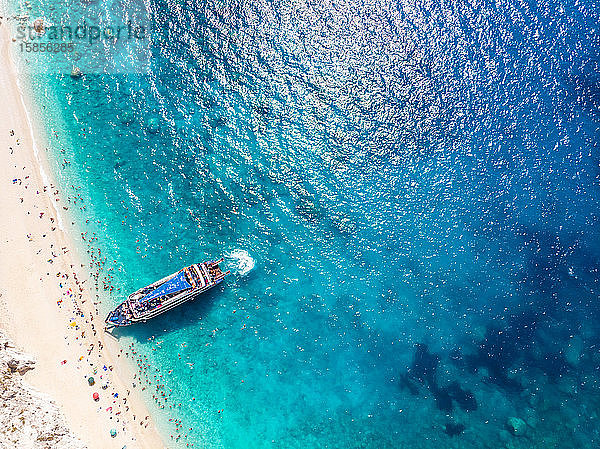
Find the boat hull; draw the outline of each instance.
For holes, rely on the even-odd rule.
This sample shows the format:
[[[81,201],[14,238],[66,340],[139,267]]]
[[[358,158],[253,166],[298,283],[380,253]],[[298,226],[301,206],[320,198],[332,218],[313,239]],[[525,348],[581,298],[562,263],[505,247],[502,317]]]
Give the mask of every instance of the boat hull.
[[[222,260],[192,265],[181,270],[154,283],[140,289],[133,293],[129,297],[110,312],[105,321],[108,327],[122,327],[141,322],[145,322],[177,307],[193,299],[221,283],[226,275],[231,272],[222,273],[218,265]],[[177,283],[176,277],[184,279],[184,270],[186,280],[190,282],[190,289],[186,289],[169,297],[167,290],[163,296],[157,295],[155,293],[169,284]]]

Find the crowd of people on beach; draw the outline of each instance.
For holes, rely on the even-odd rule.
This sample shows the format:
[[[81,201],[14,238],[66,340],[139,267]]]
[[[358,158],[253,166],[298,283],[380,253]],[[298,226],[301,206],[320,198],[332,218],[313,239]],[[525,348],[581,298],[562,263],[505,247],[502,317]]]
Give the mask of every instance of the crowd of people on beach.
[[[145,429],[151,424],[150,416],[139,417],[130,410],[128,399],[134,389],[140,389],[142,395],[150,395],[149,389],[153,390],[151,397],[159,408],[175,410],[183,404],[170,403],[171,389],[167,391],[162,374],[150,364],[147,356],[139,353],[133,343],[129,344],[126,350],[120,349],[116,356],[130,358],[138,367],[131,380],[131,388],[120,389],[115,379],[110,355],[105,351],[103,327],[96,327],[94,320],[100,313],[101,295],[110,295],[120,292],[120,288],[114,285],[114,260],[110,263],[97,245],[98,237],[95,232],[84,231],[79,234],[86,247],[86,253],[89,259],[88,265],[71,263],[73,259],[66,259],[68,269],[46,270],[46,279],[54,277],[62,294],[55,300],[58,308],[67,316],[65,339],[68,346],[75,345],[81,348],[80,355],[74,361],[59,355],[56,362],[66,367],[75,362],[81,371],[83,383],[93,376],[99,377],[102,393],[90,390],[90,401],[94,401],[93,396],[98,398],[97,413],[106,414],[108,421],[119,427],[122,434],[136,440],[128,431],[128,424],[135,422]],[[37,254],[43,256],[45,248],[52,257],[45,262],[52,265],[56,259],[66,256],[69,251],[68,245],[55,245],[56,239],[48,238],[49,233],[57,230],[59,210],[57,206],[64,197],[67,203],[61,210],[68,211],[71,206],[77,206],[81,212],[86,210],[80,186],[71,185],[71,193],[62,198],[57,187],[51,184],[35,192],[35,196],[46,194],[54,204],[54,210],[39,211],[38,204],[28,204],[24,195],[18,198],[27,215],[32,215],[33,209],[38,209],[35,216],[40,220],[47,220],[49,232],[45,232],[38,236],[31,233],[25,233],[26,241],[30,244],[39,244],[47,240],[49,245],[42,245]],[[168,420],[175,428],[170,438],[175,441],[188,437],[188,431],[180,418],[173,416]],[[13,186],[27,190],[34,187],[28,167],[22,166],[23,176],[12,179]],[[70,164],[65,158],[61,168],[68,168]],[[76,228],[76,221],[70,221],[71,227]],[[194,443],[187,443],[186,447],[193,447]],[[44,280],[43,272],[40,281]]]

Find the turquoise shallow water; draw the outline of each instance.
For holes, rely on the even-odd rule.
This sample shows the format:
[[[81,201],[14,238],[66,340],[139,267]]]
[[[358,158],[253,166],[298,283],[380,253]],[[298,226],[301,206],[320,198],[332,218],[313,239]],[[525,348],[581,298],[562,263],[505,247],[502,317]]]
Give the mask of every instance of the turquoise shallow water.
[[[102,313],[109,311],[129,292],[191,263],[223,255],[234,274],[214,291],[154,321],[118,332],[124,348],[132,343],[146,364],[141,374],[150,381],[147,400],[158,405],[155,414],[166,439],[183,435],[174,446],[242,448],[307,447],[531,447],[597,446],[598,355],[598,147],[600,107],[597,2],[520,2],[390,3],[371,1],[315,3],[261,2],[100,2],[59,4],[42,0],[21,7],[31,15],[74,23],[101,17],[104,24],[123,23],[128,16],[150,25],[151,73],[86,70],[84,55],[81,79],[23,62],[51,138],[50,154],[56,174],[80,223],[97,274]],[[508,417],[526,420],[527,436],[512,435]],[[111,46],[99,45],[86,50],[113,57]],[[128,52],[114,56],[114,63],[127,60]],[[182,419],[181,430],[169,419]]]

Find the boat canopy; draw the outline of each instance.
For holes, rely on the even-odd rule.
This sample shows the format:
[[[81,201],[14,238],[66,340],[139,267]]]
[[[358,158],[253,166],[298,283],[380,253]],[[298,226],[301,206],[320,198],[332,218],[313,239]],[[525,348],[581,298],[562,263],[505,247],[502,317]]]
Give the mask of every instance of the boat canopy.
[[[154,290],[139,301],[141,304],[151,299],[181,291],[191,288],[191,285],[187,281],[185,271],[181,270],[177,275],[167,281]]]

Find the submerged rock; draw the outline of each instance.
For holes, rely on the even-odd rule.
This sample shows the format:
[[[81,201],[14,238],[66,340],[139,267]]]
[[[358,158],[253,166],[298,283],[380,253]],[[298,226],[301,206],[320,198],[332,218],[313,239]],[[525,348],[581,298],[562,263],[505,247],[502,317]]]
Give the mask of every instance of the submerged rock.
[[[524,412],[525,414],[524,418],[528,426],[534,429],[535,429],[539,421],[535,410],[531,408],[526,408]]]
[[[323,214],[319,204],[311,198],[307,197],[301,197],[298,201],[295,208],[297,214],[310,222],[314,222],[320,219]]]
[[[158,119],[159,118],[153,117],[147,121],[146,126],[147,131],[153,134],[159,133],[160,129],[160,123]]]
[[[73,67],[70,76],[72,77],[70,78],[76,79],[81,78],[83,74],[80,68],[78,67]]]
[[[466,390],[461,387],[459,383],[455,381],[450,384],[446,389],[449,395],[453,400],[457,402],[461,409],[465,411],[472,411],[477,410],[478,406],[476,399],[474,395],[470,390]]]
[[[447,423],[445,426],[444,432],[451,437],[454,436],[460,435],[465,429],[465,425],[458,423]]]
[[[438,356],[429,352],[427,345],[419,343],[415,345],[416,351],[413,358],[413,362],[411,367],[409,370],[409,375],[420,382],[432,387],[437,387],[436,377],[436,373],[440,360]]]
[[[130,111],[126,111],[128,110],[124,111],[120,114],[120,120],[122,124],[129,124],[133,122],[134,118],[133,113]]]
[[[497,327],[495,323],[486,329],[485,337],[478,343],[477,352],[466,357],[466,365],[474,372],[481,371],[482,368],[486,368],[489,381],[508,390],[519,392],[523,390],[523,386],[516,380],[509,376],[510,369],[517,361],[524,360],[524,363],[531,365],[535,363],[544,371],[544,367],[539,366],[539,361],[530,359],[528,352],[534,340],[535,332],[538,326],[539,316],[535,311],[528,311],[517,315],[512,315],[504,328]]]
[[[576,336],[570,340],[569,345],[565,351],[564,350],[564,355],[567,362],[572,366],[577,366],[579,363],[583,353],[584,349],[584,344],[582,339]]]
[[[507,428],[513,435],[518,436],[522,436],[526,434],[527,430],[527,426],[526,422],[522,419],[517,417],[509,417],[507,421]]]
[[[438,409],[447,413],[451,413],[453,410],[453,406],[452,399],[447,390],[442,388],[441,389],[436,387],[430,387],[436,403]]]

